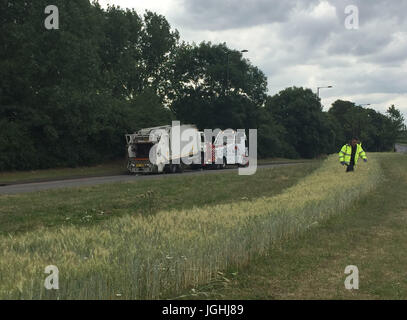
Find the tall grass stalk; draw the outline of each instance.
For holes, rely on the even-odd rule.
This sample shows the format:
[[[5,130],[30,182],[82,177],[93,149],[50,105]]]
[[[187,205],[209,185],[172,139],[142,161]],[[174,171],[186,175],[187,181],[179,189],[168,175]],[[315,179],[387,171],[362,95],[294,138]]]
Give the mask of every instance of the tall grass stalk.
[[[180,211],[163,211],[154,215],[140,216],[130,215],[108,220],[103,223],[86,227],[66,226],[53,230],[44,230],[0,238],[0,299],[153,299],[175,295],[184,290],[213,280],[219,271],[248,264],[254,255],[266,254],[269,248],[278,243],[308,230],[321,220],[344,211],[351,203],[374,188],[381,180],[381,171],[378,161],[379,155],[372,155],[369,163],[360,165],[354,173],[345,174],[344,169],[338,165],[336,156],[329,157],[319,169],[283,193],[273,197],[263,197],[250,201],[239,200],[234,203],[202,207]],[[50,291],[44,288],[45,273],[43,268],[52,264],[59,268],[59,290]]]

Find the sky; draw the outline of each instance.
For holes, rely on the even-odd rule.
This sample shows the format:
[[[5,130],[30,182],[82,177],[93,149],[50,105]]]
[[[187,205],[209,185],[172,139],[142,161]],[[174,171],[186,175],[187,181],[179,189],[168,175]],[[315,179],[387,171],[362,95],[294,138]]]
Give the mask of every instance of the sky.
[[[316,92],[318,87],[334,86],[330,89],[321,89],[320,96],[326,111],[336,99],[353,101],[357,104],[372,104],[368,107],[384,113],[393,104],[402,111],[407,121],[407,0],[148,0],[98,0],[104,8],[107,4],[118,5],[123,8],[133,8],[141,15],[146,9],[164,15],[173,28],[179,31],[182,41],[199,43],[206,40],[215,43],[226,43],[229,48],[237,50],[249,50],[243,55],[254,65],[260,68],[268,78],[268,94],[273,95],[288,87],[294,86],[310,88]]]

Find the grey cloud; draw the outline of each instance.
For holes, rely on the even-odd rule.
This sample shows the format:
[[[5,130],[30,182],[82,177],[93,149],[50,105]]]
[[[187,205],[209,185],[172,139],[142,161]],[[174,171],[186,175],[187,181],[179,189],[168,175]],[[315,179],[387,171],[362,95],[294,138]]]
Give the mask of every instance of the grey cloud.
[[[346,68],[342,68],[338,67],[324,70],[324,76],[328,79],[333,79],[337,85],[335,87],[336,94],[341,95],[347,95],[369,94],[380,93],[400,95],[406,93],[407,79],[405,76],[405,72],[399,68],[393,68],[379,67],[371,68],[361,63],[360,65],[356,64]]]
[[[329,54],[342,54],[349,55],[362,56],[370,54],[374,54],[380,52],[384,48],[389,45],[392,40],[391,36],[386,32],[381,32],[370,29],[364,30],[346,30],[341,33],[337,33],[333,35],[329,42],[329,46],[327,52]]]
[[[280,23],[286,22],[294,10],[301,10],[308,11],[320,3],[320,0],[246,0],[239,1],[234,0],[177,0],[176,7],[180,10],[174,10],[172,14],[172,19],[178,24],[196,30],[217,30],[236,29],[265,24]],[[395,19],[397,23],[401,23],[405,21],[405,14],[407,11],[407,0],[377,0],[373,1],[363,0],[327,0],[327,2],[336,8],[337,16],[339,21],[344,21],[346,16],[344,10],[349,5],[356,5],[359,10],[361,25],[372,20],[379,20]]]
[[[355,5],[359,9],[360,21],[361,25],[370,21],[371,20],[381,20],[396,19],[397,22],[405,22],[405,14],[407,11],[407,1],[405,0],[337,0],[329,0],[329,2],[337,8],[337,12],[340,19],[343,20],[347,16],[344,12],[346,7],[349,5]]]
[[[308,7],[318,3],[318,0],[298,1],[300,0],[257,0],[251,1],[245,0],[241,1],[231,0],[208,0],[204,1],[200,0],[183,0],[178,4],[183,7],[183,13],[173,16],[177,24],[183,25],[193,29],[204,30],[216,30],[235,29],[273,23],[286,21],[291,11],[298,7]]]
[[[317,0],[306,1],[292,0],[257,0],[253,1],[211,0],[206,1],[194,0],[179,0],[178,6],[183,8],[181,14],[172,16],[175,22],[179,25],[195,30],[210,30],[214,31],[239,29],[260,25],[274,24],[280,26],[282,36],[288,41],[292,39],[304,41],[309,44],[303,48],[306,50],[330,43],[328,50],[328,54],[343,54],[366,55],[381,49],[390,43],[392,30],[396,27],[402,29],[407,27],[404,16],[407,11],[407,0],[379,0],[375,1],[357,0],[329,0],[328,3],[336,8],[337,19],[330,17],[313,17],[309,14],[313,8],[321,2]],[[344,25],[345,17],[344,8],[350,4],[355,5],[359,8],[360,20],[360,29],[356,31],[348,31]]]
[[[326,0],[335,10],[335,14],[325,15],[315,14],[315,7],[324,0],[302,1],[298,0],[278,1],[271,0],[243,1],[218,1],[178,0],[183,2],[183,14],[176,14],[173,18],[177,25],[189,30],[189,34],[211,35],[213,42],[226,42],[235,46],[248,48],[256,63],[268,77],[270,93],[274,94],[285,87],[295,85],[311,86],[327,84],[334,84],[335,88],[326,92],[326,96],[333,95],[340,96],[366,97],[367,102],[374,102],[372,97],[379,95],[392,100],[403,101],[407,96],[407,79],[405,75],[407,66],[407,0]],[[349,5],[356,5],[359,10],[360,26],[358,30],[347,30],[344,24],[346,16],[344,8]],[[407,99],[406,106],[398,106],[407,109]]]
[[[407,119],[407,0],[238,0],[163,0],[157,1],[155,7],[166,1],[162,6],[170,23],[179,30],[183,39],[196,43],[209,40],[214,43],[226,43],[232,48],[250,49],[246,56],[268,76],[270,95],[292,85],[314,87],[318,85],[334,85],[333,89],[324,91],[325,102],[347,97],[357,99],[359,103],[376,103],[375,108],[380,108],[392,101],[397,101],[399,109],[404,110]],[[359,20],[360,26],[358,30],[347,30],[344,25],[346,15],[344,11],[347,5],[356,5],[359,10]],[[317,14],[320,3],[327,3],[336,9],[333,14],[331,9],[329,14]]]

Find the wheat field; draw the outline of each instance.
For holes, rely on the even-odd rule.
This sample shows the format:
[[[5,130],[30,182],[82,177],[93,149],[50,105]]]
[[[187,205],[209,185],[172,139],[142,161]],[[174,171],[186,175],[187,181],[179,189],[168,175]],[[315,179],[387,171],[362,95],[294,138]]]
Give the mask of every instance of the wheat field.
[[[382,176],[377,154],[371,154],[367,164],[360,164],[354,173],[346,174],[338,162],[337,155],[330,156],[321,167],[295,185],[276,196],[259,198],[252,200],[239,199],[235,203],[198,207],[188,210],[161,211],[154,215],[144,216],[129,215],[108,220],[100,224],[89,226],[62,226],[54,230],[43,229],[16,235],[0,236],[0,299],[152,299],[175,296],[185,290],[208,282],[215,278],[218,272],[231,267],[236,268],[249,264],[252,257],[265,254],[274,245],[308,230],[330,215],[339,214],[354,201],[374,188],[380,181]],[[45,269],[50,264],[59,268],[59,290],[48,290],[44,289]]]

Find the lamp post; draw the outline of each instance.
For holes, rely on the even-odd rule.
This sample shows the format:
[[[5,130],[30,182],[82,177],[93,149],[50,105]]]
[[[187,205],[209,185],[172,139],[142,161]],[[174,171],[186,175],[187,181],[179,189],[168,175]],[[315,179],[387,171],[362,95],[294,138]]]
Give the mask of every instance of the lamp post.
[[[228,51],[226,52],[227,56],[227,71],[226,86],[225,91],[229,91],[229,64],[230,58],[229,60],[229,55],[231,52],[232,51]],[[241,50],[240,53],[245,53],[249,51],[245,49],[243,50]]]
[[[317,95],[319,99],[320,95],[319,92],[320,94],[320,89],[329,88],[333,88],[333,86],[328,86],[324,87],[317,87]]]

